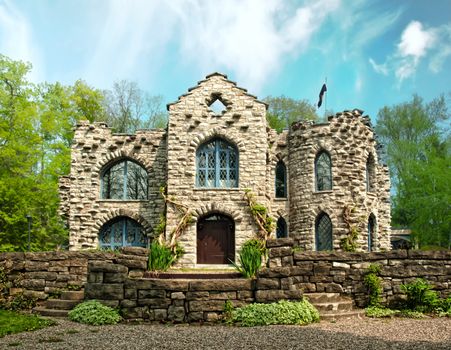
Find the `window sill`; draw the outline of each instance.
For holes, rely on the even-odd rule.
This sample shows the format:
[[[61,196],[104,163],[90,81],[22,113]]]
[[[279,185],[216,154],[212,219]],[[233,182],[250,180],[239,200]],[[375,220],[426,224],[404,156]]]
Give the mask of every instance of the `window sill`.
[[[321,194],[326,194],[333,193],[333,190],[325,190],[321,191],[314,191],[313,193],[314,195]]]
[[[239,191],[243,189],[238,188],[197,188],[197,187],[192,190],[197,191]]]
[[[280,197],[276,197],[275,199],[274,197],[274,201],[279,202],[283,202],[288,200],[288,197],[282,197],[284,198]]]
[[[123,200],[119,199],[97,199],[97,202],[100,203],[128,203],[132,202],[141,203],[146,203],[150,201],[147,199],[136,200],[134,199],[127,199]]]

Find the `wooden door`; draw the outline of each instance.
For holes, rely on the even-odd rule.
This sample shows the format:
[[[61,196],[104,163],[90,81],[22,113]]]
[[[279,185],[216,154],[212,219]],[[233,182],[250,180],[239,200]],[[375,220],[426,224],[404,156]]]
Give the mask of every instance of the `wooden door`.
[[[234,233],[234,225],[233,220],[225,216],[215,214],[204,218],[197,223],[197,263],[202,264],[229,264],[230,260],[234,261],[235,250]]]

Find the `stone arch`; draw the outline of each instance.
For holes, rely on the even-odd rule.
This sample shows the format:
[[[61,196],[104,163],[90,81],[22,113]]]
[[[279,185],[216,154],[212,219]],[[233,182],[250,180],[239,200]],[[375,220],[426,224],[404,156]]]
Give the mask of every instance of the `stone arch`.
[[[314,224],[314,242],[315,250],[319,251],[324,250],[333,250],[334,246],[334,225],[332,220],[330,216],[326,212],[322,211],[315,217]],[[322,227],[326,227],[326,229],[322,229]]]
[[[117,150],[106,155],[96,163],[92,170],[94,174],[98,174],[100,176],[101,172],[109,166],[116,162],[123,160],[130,160],[135,162],[142,166],[149,174],[152,167],[152,163],[151,160],[147,158],[140,154],[134,153],[131,151],[128,152],[124,150]]]
[[[105,224],[114,219],[118,217],[128,217],[134,220],[140,224],[144,229],[145,232],[148,236],[153,230],[151,224],[139,214],[131,210],[127,209],[121,209],[112,209],[107,213],[98,218],[95,222],[93,226],[96,231],[99,231]]]
[[[236,147],[239,153],[245,152],[245,146],[243,140],[238,141],[230,135],[230,133],[222,129],[217,127],[206,131],[195,136],[190,143],[191,152],[195,153],[199,146],[215,138],[220,138],[225,140],[230,143]]]
[[[241,212],[237,210],[232,210],[227,206],[221,203],[210,203],[201,206],[193,211],[193,219],[196,221],[205,216],[216,213],[225,215],[229,216],[236,222],[242,221],[243,217]]]

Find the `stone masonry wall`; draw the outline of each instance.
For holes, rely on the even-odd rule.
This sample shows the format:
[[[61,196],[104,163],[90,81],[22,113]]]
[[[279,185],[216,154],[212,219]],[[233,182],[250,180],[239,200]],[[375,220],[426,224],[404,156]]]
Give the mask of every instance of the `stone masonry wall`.
[[[98,236],[100,228],[111,219],[120,216],[126,216],[134,219],[142,225],[149,236],[154,228],[158,224],[160,214],[164,212],[164,201],[158,189],[166,183],[166,130],[139,130],[134,135],[115,134],[103,123],[95,123],[81,122],[76,129],[71,155],[71,170],[70,177],[60,181],[60,188],[62,204],[61,211],[67,213],[70,232],[69,243],[69,249],[76,250],[98,247]],[[148,200],[122,200],[100,199],[102,170],[120,159],[132,159],[141,165],[147,170],[149,179],[148,188]]]
[[[9,281],[14,282],[14,288],[10,293],[14,294],[23,293],[25,297],[35,298],[39,300],[47,299],[51,293],[70,288],[81,288],[86,284],[88,276],[88,264],[92,261],[98,261],[104,264],[109,263],[113,263],[120,264],[127,268],[128,275],[132,277],[142,277],[144,272],[147,268],[147,250],[140,248],[130,247],[121,249],[121,253],[116,254],[105,252],[95,252],[91,251],[71,252],[66,251],[19,253],[0,253],[0,266],[7,274]]]
[[[290,237],[296,238],[300,247],[306,250],[315,250],[315,220],[321,212],[325,212],[331,219],[333,228],[333,250],[340,250],[340,240],[348,235],[349,229],[343,219],[343,211],[346,206],[352,209],[351,214],[351,219],[361,233],[358,238],[358,250],[363,251],[368,250],[367,227],[370,214],[374,215],[376,219],[376,231],[372,250],[390,250],[389,236],[390,232],[390,184],[387,167],[378,163],[375,135],[369,124],[369,117],[361,117],[361,111],[355,110],[351,112],[337,113],[336,117],[330,117],[328,122],[323,124],[313,124],[309,122],[303,122],[293,125],[288,137],[289,149],[290,219]],[[325,191],[316,191],[315,184],[315,161],[317,154],[323,150],[329,153],[332,165],[332,189]],[[375,180],[373,191],[366,191],[366,166],[369,155],[373,157],[375,164]]]
[[[403,298],[400,288],[401,284],[409,283],[418,278],[424,278],[444,297],[451,295],[451,251],[404,251],[347,253],[343,252],[300,252],[293,248],[295,241],[291,239],[268,241],[269,253],[268,268],[262,269],[259,274],[259,279],[279,279],[288,289],[301,290],[305,293],[316,292],[334,292],[346,294],[352,298],[358,307],[365,307],[368,300],[367,290],[363,283],[363,278],[370,264],[377,264],[381,266],[381,275],[383,288],[382,299],[385,304],[389,304]],[[279,288],[276,282],[275,287]]]
[[[173,197],[191,209],[196,220],[208,214],[219,213],[230,216],[235,222],[235,251],[236,257],[243,242],[253,237],[257,230],[244,197],[244,189],[251,189],[260,203],[269,204],[266,195],[266,171],[268,146],[267,139],[266,105],[258,100],[244,89],[237,87],[236,83],[229,81],[225,75],[214,73],[198,83],[196,87],[192,88],[176,102],[169,105],[168,146],[168,196]],[[236,147],[239,154],[239,165],[238,188],[196,188],[196,152],[199,146],[216,137],[222,138]],[[194,222],[187,229],[180,241],[186,252],[179,262],[180,266],[191,266],[195,264],[197,256],[196,223]],[[167,212],[167,235],[175,228],[179,220],[179,213],[169,206]],[[215,99],[219,99],[227,107],[223,113],[217,114],[208,107]]]

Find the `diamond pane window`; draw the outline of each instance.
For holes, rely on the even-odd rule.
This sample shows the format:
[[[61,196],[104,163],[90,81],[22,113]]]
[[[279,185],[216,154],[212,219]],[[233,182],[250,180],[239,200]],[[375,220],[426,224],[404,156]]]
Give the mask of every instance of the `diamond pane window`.
[[[148,175],[146,170],[136,163],[128,160],[124,160],[114,164],[105,170],[101,178],[101,199],[136,200],[142,200],[147,199],[148,187]]]
[[[120,247],[127,246],[132,246],[147,247],[147,239],[144,233],[143,227],[137,221],[124,217],[120,217],[109,222],[102,227],[99,234],[99,244],[101,249],[112,249],[114,250]]]
[[[332,223],[328,215],[322,212],[316,221],[315,229],[316,251],[328,250],[333,250],[332,233]]]
[[[212,141],[200,146],[197,152],[197,157],[196,186],[203,188],[233,188],[238,187],[238,153],[235,147],[223,140],[219,139],[213,139]]]
[[[276,238],[286,238],[288,235],[287,229],[287,225],[285,220],[283,217],[279,217],[279,218],[277,221]]]
[[[331,161],[330,157],[327,152],[323,151],[318,154],[315,161],[315,169],[316,191],[332,190],[332,180]]]
[[[286,175],[286,168],[283,162],[279,161],[276,166],[275,173],[275,188],[276,198],[286,198],[287,196]]]

